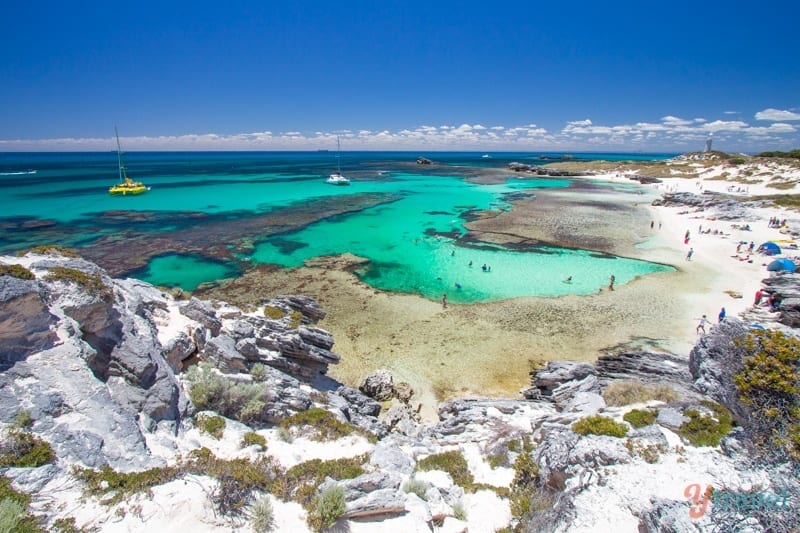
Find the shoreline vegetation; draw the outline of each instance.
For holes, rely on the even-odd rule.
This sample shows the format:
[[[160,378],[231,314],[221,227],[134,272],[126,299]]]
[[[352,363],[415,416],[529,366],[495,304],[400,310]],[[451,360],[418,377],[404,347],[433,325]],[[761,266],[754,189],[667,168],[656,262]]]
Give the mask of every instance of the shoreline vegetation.
[[[416,296],[381,292],[359,281],[352,272],[360,259],[346,255],[318,259],[292,271],[260,267],[220,286],[196,291],[198,297],[219,299],[247,307],[255,295],[269,297],[279,294],[301,293],[314,297],[329,314],[319,325],[333,334],[342,361],[329,372],[336,379],[353,386],[375,369],[386,368],[415,388],[425,419],[435,416],[436,402],[470,395],[515,396],[526,385],[529,371],[555,359],[592,361],[600,354],[639,348],[687,355],[696,340],[695,324],[702,315],[715,316],[723,306],[731,317],[749,309],[771,258],[754,254],[750,262],[733,259],[739,240],[760,242],[790,237],[767,225],[770,216],[787,220],[790,228],[800,223],[792,208],[777,206],[776,198],[790,197],[800,176],[797,160],[735,156],[714,152],[707,154],[688,154],[669,161],[639,162],[557,162],[544,167],[579,175],[570,189],[539,190],[535,199],[511,200],[512,210],[488,213],[466,224],[472,238],[504,244],[526,241],[581,248],[675,266],[675,272],[653,274],[593,295],[550,298],[525,297],[490,303],[446,306]],[[682,206],[652,206],[666,191],[725,196],[744,211],[718,219],[716,212]],[[469,179],[486,184],[507,179],[508,169],[484,169]],[[641,177],[656,178],[658,182],[639,185]],[[752,228],[748,232],[735,229],[737,221]],[[685,260],[690,247],[694,249],[691,261]],[[688,244],[683,241],[687,230],[692,235]],[[524,180],[531,174],[520,171],[519,177]]]

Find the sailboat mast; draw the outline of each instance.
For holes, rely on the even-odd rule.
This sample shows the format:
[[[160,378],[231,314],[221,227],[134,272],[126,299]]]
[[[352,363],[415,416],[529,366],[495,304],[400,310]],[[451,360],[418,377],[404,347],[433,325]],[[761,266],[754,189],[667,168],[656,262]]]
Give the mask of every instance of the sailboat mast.
[[[123,179],[123,174],[127,178],[122,161],[121,150],[117,128],[115,125],[115,131],[116,141],[118,149],[118,155],[119,177],[120,181],[124,180]]]
[[[340,160],[341,160],[340,151],[340,141],[338,135],[337,137],[337,173],[341,175]]]

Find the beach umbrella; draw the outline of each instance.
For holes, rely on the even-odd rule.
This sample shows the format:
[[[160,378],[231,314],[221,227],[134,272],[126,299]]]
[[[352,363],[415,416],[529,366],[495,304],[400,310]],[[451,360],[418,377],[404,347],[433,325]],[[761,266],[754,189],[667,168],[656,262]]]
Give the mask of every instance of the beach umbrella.
[[[797,267],[793,261],[787,258],[781,258],[773,261],[768,265],[767,270],[770,271],[784,271],[795,272]]]
[[[771,241],[769,241],[762,244],[759,248],[767,255],[777,255],[781,253],[781,249],[778,245]]]

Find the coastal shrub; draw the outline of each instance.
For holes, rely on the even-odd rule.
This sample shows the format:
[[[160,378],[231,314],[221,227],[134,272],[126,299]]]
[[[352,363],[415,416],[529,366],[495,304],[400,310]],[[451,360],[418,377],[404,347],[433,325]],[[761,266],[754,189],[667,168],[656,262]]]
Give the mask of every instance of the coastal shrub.
[[[430,485],[424,481],[411,477],[402,485],[402,490],[407,493],[412,493],[416,495],[423,500],[427,500],[426,494],[428,489]]]
[[[540,470],[539,466],[533,459],[529,451],[520,454],[515,461],[514,466],[515,473],[509,496],[510,509],[513,517],[511,531],[519,532],[526,531],[545,531],[551,529],[552,525],[550,518],[551,511],[553,504],[553,497],[547,488],[543,487],[539,476]]]
[[[11,532],[16,531],[25,516],[26,512],[25,508],[16,501],[9,498],[5,498],[0,501],[0,532]]]
[[[313,440],[320,441],[334,440],[351,434],[356,430],[355,426],[339,421],[332,412],[321,408],[312,408],[305,411],[297,413],[281,421],[279,427],[291,432],[292,428],[302,428],[304,435]]]
[[[467,521],[467,514],[462,500],[458,500],[452,507],[454,517],[459,520],[463,521]]]
[[[437,454],[431,455],[417,462],[416,470],[421,471],[440,470],[449,473],[454,483],[468,490],[471,490],[474,480],[473,476],[469,470],[467,462],[462,453],[454,450]]]
[[[15,264],[5,265],[7,264],[0,264],[0,276],[8,275],[8,276],[20,279],[27,280],[35,280],[35,275],[31,271],[21,265]]]
[[[495,469],[504,466],[508,465],[508,453],[502,450],[501,452],[490,455],[486,457],[486,461],[492,469]]]
[[[21,429],[26,429],[30,427],[33,423],[33,419],[29,411],[25,410],[21,410],[15,418],[14,423],[14,427]]]
[[[242,458],[228,460],[217,458],[207,447],[190,451],[188,459],[184,466],[186,471],[193,474],[211,476],[218,480],[218,484],[211,496],[211,501],[216,511],[220,514],[228,516],[242,514],[246,507],[252,503],[254,491],[266,492],[271,483],[283,475],[283,470],[274,461],[271,457],[260,457],[255,462]]]
[[[241,447],[244,448],[255,445],[259,447],[261,451],[265,451],[267,447],[266,438],[258,433],[252,432],[246,432],[243,436],[241,444]]]
[[[301,325],[302,321],[302,314],[298,311],[294,311],[289,314],[290,320],[289,324],[290,328],[295,329]]]
[[[254,381],[261,382],[265,381],[267,378],[267,369],[265,365],[261,363],[257,363],[253,365],[250,371],[250,374]]]
[[[729,411],[724,407],[714,402],[705,400],[700,403],[712,410],[714,416],[702,415],[696,410],[692,409],[685,411],[684,415],[690,417],[689,421],[683,423],[678,430],[679,435],[695,446],[710,446],[714,447],[718,446],[721,439],[731,431],[732,427],[732,417]]]
[[[633,409],[623,415],[623,420],[629,423],[635,428],[639,428],[654,424],[658,413],[652,410],[647,410]]]
[[[263,415],[263,411],[266,404],[266,390],[263,384],[234,382],[223,376],[210,363],[202,363],[191,367],[186,373],[187,388],[190,399],[198,410],[212,410],[232,419],[252,423],[261,422]]]
[[[38,467],[53,462],[55,458],[55,454],[52,448],[48,442],[29,433],[15,429],[8,432],[5,439],[0,445],[0,467]]]
[[[663,445],[657,444],[650,444],[646,445],[629,438],[626,441],[625,445],[631,454],[637,455],[641,457],[648,463],[654,463],[658,462],[661,453],[667,452],[667,448]]]
[[[751,415],[748,420],[748,428],[753,434],[757,442],[766,445],[766,451],[786,456],[800,461],[800,340],[786,336],[776,331],[758,331],[735,341],[735,345],[743,352],[742,361],[743,369],[732,377],[739,394],[739,399],[752,410]]]
[[[44,255],[48,254],[51,255],[60,255],[64,257],[77,258],[81,256],[74,250],[60,245],[48,244],[50,245],[41,245],[30,247],[19,251],[15,254],[20,257],[30,253]]]
[[[110,497],[102,502],[106,504],[116,504],[132,494],[148,490],[152,487],[166,483],[177,478],[183,473],[179,467],[158,467],[142,471],[122,473],[116,471],[109,466],[105,466],[98,470],[76,466],[72,470],[73,476],[84,483],[86,492],[91,495],[99,496],[111,493]]]
[[[92,533],[94,530],[88,528],[79,528],[76,523],[76,519],[72,516],[67,518],[62,518],[55,520],[52,526],[54,532],[59,533]]]
[[[360,476],[365,472],[363,466],[369,457],[366,453],[355,457],[324,461],[320,459],[314,459],[300,463],[290,468],[284,473],[273,480],[268,487],[269,492],[282,499],[295,501],[305,506],[309,505],[319,486],[328,477],[337,480],[350,479]]]
[[[759,153],[757,157],[774,158],[787,158],[800,159],[800,149],[794,149],[787,152],[779,151],[770,151]]]
[[[210,415],[202,413],[195,416],[195,424],[201,432],[206,433],[219,440],[223,436],[226,425],[224,418],[214,415]]]
[[[44,279],[48,281],[61,281],[76,284],[90,294],[106,298],[111,296],[110,290],[103,282],[100,273],[89,274],[80,270],[67,267],[62,267],[56,266],[50,268]]]
[[[285,316],[284,312],[281,308],[274,306],[268,306],[270,305],[264,307],[264,316],[269,319],[278,320]]]
[[[628,429],[625,424],[617,422],[613,419],[609,417],[600,415],[589,416],[574,423],[572,426],[573,431],[581,435],[605,435],[619,438],[624,437],[627,433]]]
[[[251,518],[250,525],[254,532],[259,533],[265,533],[273,530],[274,524],[274,513],[272,505],[268,497],[264,496],[254,501],[249,508],[249,513]]]
[[[317,531],[324,531],[332,526],[344,513],[346,509],[344,490],[338,486],[333,486],[315,497],[310,506],[307,521],[312,530]]]
[[[656,400],[668,403],[678,399],[678,395],[671,387],[664,385],[648,385],[636,380],[626,380],[624,381],[615,381],[603,390],[602,395],[607,405],[612,406],[622,406]]]

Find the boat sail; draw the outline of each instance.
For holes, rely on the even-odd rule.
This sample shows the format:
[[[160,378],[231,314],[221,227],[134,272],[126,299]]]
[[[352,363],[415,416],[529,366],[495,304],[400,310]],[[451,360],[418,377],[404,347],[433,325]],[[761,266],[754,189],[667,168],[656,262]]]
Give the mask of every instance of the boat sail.
[[[326,183],[334,185],[350,185],[350,180],[341,174],[340,163],[340,143],[338,135],[337,138],[337,172],[333,173],[326,179]]]
[[[134,195],[143,193],[149,190],[143,183],[134,181],[128,177],[123,163],[122,154],[117,129],[115,125],[115,133],[117,146],[119,175],[120,182],[117,184],[109,188],[109,194],[116,195]]]

